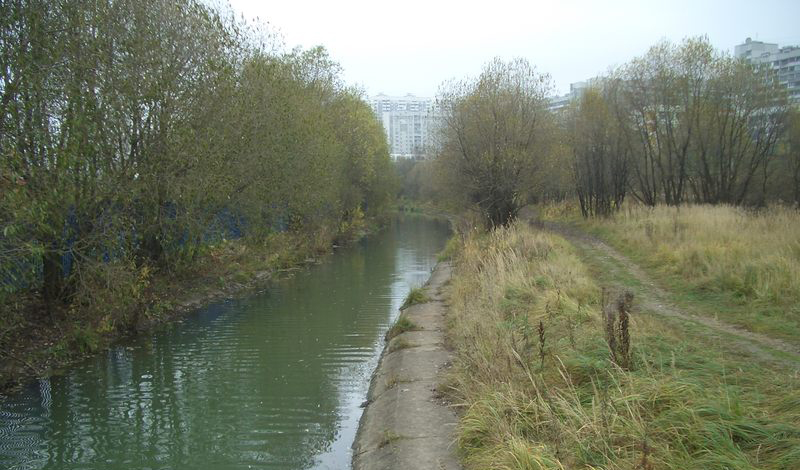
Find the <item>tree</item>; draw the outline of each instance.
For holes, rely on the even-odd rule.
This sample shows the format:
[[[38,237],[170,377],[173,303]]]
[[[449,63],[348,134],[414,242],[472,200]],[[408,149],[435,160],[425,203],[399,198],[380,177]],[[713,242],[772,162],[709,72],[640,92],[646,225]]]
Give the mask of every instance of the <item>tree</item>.
[[[570,122],[570,141],[573,154],[573,170],[575,186],[583,216],[607,216],[620,208],[626,195],[628,183],[630,152],[620,126],[624,124],[613,115],[613,101],[620,83],[609,80],[600,87],[587,89],[571,111]]]
[[[319,240],[332,237],[347,217],[375,216],[385,208],[394,189],[385,135],[360,94],[343,86],[340,68],[322,47],[283,53],[265,43],[259,32],[196,0],[102,0],[85,3],[77,0],[19,0],[0,3],[0,228],[0,295],[30,288],[38,291],[50,311],[66,311],[60,305],[91,294],[91,286],[81,287],[85,279],[105,279],[88,271],[106,272],[104,265],[118,265],[132,283],[140,279],[139,272],[174,271],[190,265],[205,243],[221,235],[219,227],[232,220],[250,236],[292,229]]]
[[[707,203],[741,204],[754,201],[754,187],[761,176],[761,203],[765,196],[770,166],[785,125],[786,95],[777,82],[772,68],[761,69],[714,50],[706,37],[686,39],[679,45],[662,42],[650,48],[644,56],[635,59],[615,73],[611,79],[620,82],[620,100],[616,101],[614,114],[631,152],[632,160],[631,194],[646,205],[661,203],[676,205],[691,200]]]
[[[692,145],[697,129],[700,107],[713,58],[713,48],[705,37],[685,40],[679,47],[665,41],[651,47],[644,56],[635,59],[620,70],[620,78],[624,84],[622,92],[626,110],[624,114],[632,131],[627,134],[636,163],[633,167],[633,196],[647,205],[654,205],[661,201],[671,205],[681,204],[685,199],[688,181]]]
[[[705,86],[706,92],[699,106],[701,111],[697,114],[697,132],[692,143],[693,155],[690,178],[695,200],[705,203],[743,204],[752,189],[760,169],[762,176],[762,200],[764,196],[768,176],[767,172],[771,158],[775,155],[775,148],[784,130],[787,110],[786,95],[777,82],[773,73],[755,68],[746,62],[719,55],[715,59]]]
[[[485,215],[491,227],[509,224],[513,220],[524,201],[526,193],[533,190],[534,180],[544,161],[549,143],[548,132],[552,125],[547,108],[547,97],[550,87],[550,76],[540,74],[524,58],[507,62],[496,59],[486,65],[478,79],[447,83],[440,94],[439,101],[444,119],[442,146],[438,160],[444,184],[460,197],[477,206]]]
[[[353,90],[344,90],[332,104],[331,114],[336,117],[333,121],[337,139],[342,142],[342,176],[340,190],[343,216],[348,217],[360,213],[375,215],[382,212],[386,208],[395,192],[398,184],[392,168],[387,139],[380,122],[376,118],[372,110],[362,98],[360,92]]]
[[[789,114],[786,137],[786,150],[790,167],[790,173],[792,177],[794,203],[795,207],[800,208],[800,111],[795,109]]]

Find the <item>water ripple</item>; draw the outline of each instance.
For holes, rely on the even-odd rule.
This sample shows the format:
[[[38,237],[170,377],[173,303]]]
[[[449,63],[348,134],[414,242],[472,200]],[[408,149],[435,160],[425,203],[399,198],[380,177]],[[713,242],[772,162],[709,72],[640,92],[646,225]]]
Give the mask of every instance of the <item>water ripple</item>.
[[[325,262],[250,298],[221,302],[204,309],[181,324],[116,347],[72,369],[67,375],[37,382],[18,395],[0,403],[0,469],[143,469],[160,468],[279,469],[348,468],[350,449],[370,377],[382,344],[382,338],[410,287],[423,284],[435,262],[435,254],[446,238],[446,228],[420,221],[398,223],[383,234],[342,251]]]

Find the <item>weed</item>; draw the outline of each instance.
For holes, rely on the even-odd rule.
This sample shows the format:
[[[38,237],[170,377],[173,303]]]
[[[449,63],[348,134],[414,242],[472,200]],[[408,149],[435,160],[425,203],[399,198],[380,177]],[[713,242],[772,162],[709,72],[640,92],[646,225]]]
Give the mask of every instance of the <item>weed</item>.
[[[630,310],[633,299],[633,295],[629,290],[618,294],[614,301],[608,305],[604,305],[604,309],[603,313],[605,320],[604,324],[605,336],[610,352],[611,359],[615,364],[624,369],[630,369],[631,365],[630,348],[629,317]]]
[[[427,294],[424,288],[420,287],[415,287],[417,288],[412,288],[400,308],[402,310],[414,305],[428,302],[430,299]]]
[[[382,448],[400,439],[401,437],[400,435],[391,430],[386,429],[383,433],[382,437],[378,444],[378,448]]]
[[[572,349],[576,349],[576,341],[575,337],[576,325],[575,321],[572,315],[566,315],[567,322],[568,338]],[[582,307],[582,303],[579,301],[577,311],[577,316],[579,319],[582,315],[581,313]]]
[[[402,378],[395,375],[393,375],[386,379],[386,389],[390,389],[393,388],[399,384],[412,382],[412,381],[406,378]]]
[[[75,328],[72,333],[71,344],[74,345],[78,352],[85,354],[96,351],[99,346],[100,338],[98,334],[94,329],[87,327]]]
[[[421,328],[417,325],[405,315],[400,315],[392,327],[386,332],[385,339],[388,341],[400,334],[409,331],[415,331]]]
[[[391,342],[387,351],[389,354],[396,351],[413,347],[415,345],[402,338],[398,338]]]
[[[437,256],[437,260],[440,262],[452,260],[456,257],[459,251],[461,245],[459,235],[453,235],[447,242],[444,248]]]
[[[635,470],[653,470],[653,464],[649,460],[650,453],[650,449],[648,445],[647,439],[646,438],[642,440],[641,449],[642,456],[640,461],[636,464]]]
[[[545,339],[546,341],[545,332],[545,328],[543,322],[539,321],[538,327],[539,349],[540,367],[542,368],[544,367],[545,351]]]
[[[251,280],[251,275],[246,272],[242,271],[236,271],[233,275],[233,281],[239,284],[246,284],[250,282]]]

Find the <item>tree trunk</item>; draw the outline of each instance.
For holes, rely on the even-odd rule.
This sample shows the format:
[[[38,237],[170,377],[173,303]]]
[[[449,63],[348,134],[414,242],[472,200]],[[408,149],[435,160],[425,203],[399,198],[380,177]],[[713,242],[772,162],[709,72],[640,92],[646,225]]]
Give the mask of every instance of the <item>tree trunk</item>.
[[[52,316],[54,307],[57,301],[61,299],[63,288],[63,277],[62,262],[60,253],[54,250],[48,250],[43,257],[43,275],[42,298],[46,305],[48,312]]]

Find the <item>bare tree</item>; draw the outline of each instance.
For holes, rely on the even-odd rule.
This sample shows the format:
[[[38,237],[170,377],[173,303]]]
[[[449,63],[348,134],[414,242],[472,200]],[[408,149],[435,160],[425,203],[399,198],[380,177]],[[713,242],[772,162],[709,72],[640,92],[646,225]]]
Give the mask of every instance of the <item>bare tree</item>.
[[[800,111],[792,111],[788,120],[787,143],[787,151],[789,159],[791,171],[793,186],[794,203],[797,208],[800,208]]]
[[[696,115],[698,131],[693,143],[693,154],[691,174],[691,185],[697,201],[714,204],[719,203],[742,204],[751,191],[760,170],[762,177],[762,200],[764,195],[770,159],[775,155],[776,145],[785,128],[787,108],[786,95],[771,72],[755,68],[746,62],[720,56],[715,59],[709,78],[705,96],[700,105],[701,111]]]
[[[586,90],[577,104],[572,108],[569,123],[569,137],[573,155],[573,171],[575,186],[583,216],[606,216],[619,209],[625,198],[629,182],[630,152],[622,127],[625,123],[614,116],[614,105],[620,82],[609,79],[602,86]]]
[[[648,205],[654,205],[661,201],[674,206],[685,200],[689,173],[691,145],[697,131],[697,119],[710,65],[712,61],[713,49],[706,38],[685,40],[679,47],[665,41],[654,46],[642,57],[636,58],[620,72],[625,83],[624,94],[633,130],[631,145],[636,157],[636,163],[633,167],[634,183],[632,187],[634,197]]]

